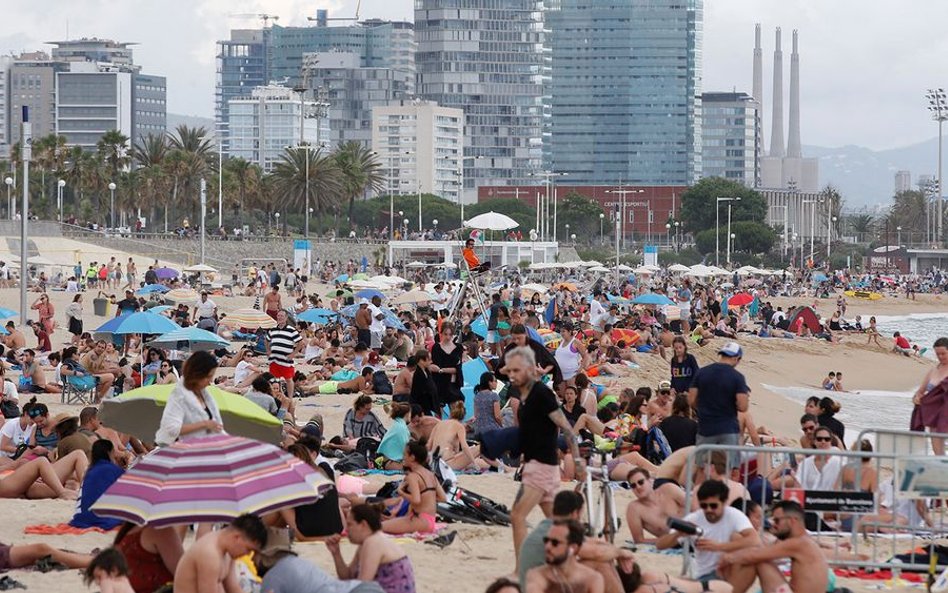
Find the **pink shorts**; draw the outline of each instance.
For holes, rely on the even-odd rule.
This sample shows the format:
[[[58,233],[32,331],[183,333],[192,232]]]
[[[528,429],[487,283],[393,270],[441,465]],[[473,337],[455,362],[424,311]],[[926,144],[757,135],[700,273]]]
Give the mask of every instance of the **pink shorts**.
[[[522,474],[522,484],[538,490],[543,493],[540,503],[552,502],[561,485],[559,466],[543,464],[535,460],[531,460],[524,463]]]

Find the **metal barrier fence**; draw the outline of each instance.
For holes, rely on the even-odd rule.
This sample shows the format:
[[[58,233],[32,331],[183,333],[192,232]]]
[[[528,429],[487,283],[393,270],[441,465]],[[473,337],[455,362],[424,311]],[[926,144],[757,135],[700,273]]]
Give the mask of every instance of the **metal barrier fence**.
[[[911,525],[897,525],[894,518],[889,522],[859,520],[862,515],[849,512],[831,512],[811,508],[806,510],[817,529],[811,531],[819,538],[829,538],[832,544],[827,550],[827,561],[832,566],[844,566],[848,568],[929,570],[928,560],[916,560],[915,550],[919,543],[924,547],[931,545],[933,535],[945,534],[945,513],[938,513],[938,523],[926,529]],[[694,478],[696,469],[710,464],[710,453],[717,451],[739,455],[742,466],[755,458],[757,462],[757,473],[765,479],[760,481],[757,500],[766,500],[768,476],[776,477],[791,469],[790,475],[795,475],[795,462],[791,464],[789,460],[798,456],[822,455],[840,458],[839,475],[846,467],[855,467],[855,475],[852,481],[856,488],[844,489],[849,493],[860,492],[864,459],[876,465],[877,478],[870,516],[879,516],[879,485],[883,483],[882,471],[892,467],[897,459],[917,455],[919,445],[915,444],[901,453],[894,448],[890,451],[849,451],[836,449],[820,450],[803,448],[720,445],[701,445],[694,448],[687,457],[685,484],[686,514],[691,512],[691,505],[695,489]],[[909,562],[896,564],[888,561],[876,561],[879,550],[879,529],[898,531],[903,537],[897,540],[894,534],[888,538],[891,542],[891,558],[896,555],[896,541],[901,542],[904,554],[910,554]],[[929,437],[943,435],[879,429],[871,429],[861,432],[857,444],[867,433],[904,438],[925,440],[926,450]],[[778,487],[772,487],[773,497],[783,499],[790,489],[790,498],[798,498],[805,491],[800,487],[787,487],[788,480],[781,479]],[[830,515],[852,516],[853,526],[850,531],[838,531],[829,525]],[[693,558],[690,538],[682,538],[683,554],[682,574],[689,575]],[[742,486],[751,495],[750,472],[744,471],[742,475]],[[871,553],[859,550],[865,539],[871,539]],[[896,501],[897,488],[893,488],[893,509]],[[848,540],[850,547],[849,551],[841,544]],[[844,461],[856,462],[851,466],[847,466]],[[833,484],[834,491],[844,491]],[[889,461],[892,465],[884,466],[883,461]],[[700,465],[697,459],[700,455],[702,459]],[[860,538],[860,531],[867,535]]]

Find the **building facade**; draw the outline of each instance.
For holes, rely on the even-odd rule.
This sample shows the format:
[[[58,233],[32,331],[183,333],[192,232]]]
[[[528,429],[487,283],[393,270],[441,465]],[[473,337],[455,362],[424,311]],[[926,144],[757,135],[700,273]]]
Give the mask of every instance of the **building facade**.
[[[894,176],[894,193],[898,194],[898,193],[911,190],[912,188],[912,181],[911,172],[907,170],[898,170]]]
[[[56,74],[56,132],[65,137],[68,145],[73,146],[77,145],[88,151],[94,151],[101,137],[110,130],[117,130],[131,139],[133,135],[133,73],[118,71],[100,71],[94,63],[73,62],[70,69]]]
[[[394,105],[373,107],[372,112],[372,150],[376,152],[385,178],[385,193],[397,194],[422,192],[437,195],[449,201],[459,203],[463,160],[464,115],[462,110],[442,107],[432,102],[416,101],[402,101]]]
[[[668,185],[692,184],[701,174],[701,127],[700,112],[703,0],[545,0],[546,84],[543,152],[545,169],[567,175],[571,183],[583,185],[622,183]]]
[[[268,45],[269,29],[253,30],[241,29],[231,31],[231,39],[217,42],[215,102],[215,119],[223,149],[227,153],[229,146],[229,138],[226,128],[229,117],[229,101],[235,98],[249,96],[254,88],[265,86],[269,83],[267,51]]]
[[[167,126],[167,84],[166,77],[143,74],[135,74],[133,78],[132,105],[133,143],[150,134],[159,136],[165,133]]]
[[[0,56],[0,159],[9,159],[10,145],[9,112],[8,107],[8,95],[9,71],[14,59],[10,56]]]
[[[437,102],[441,106],[463,109],[465,113],[465,135],[463,183],[463,200],[474,201],[480,185],[528,185],[541,166],[543,33],[543,0],[509,0],[503,3],[492,0],[415,0],[415,35],[418,46],[415,62],[418,74],[416,91],[420,98]]]
[[[754,98],[745,93],[731,92],[702,93],[702,177],[719,177],[738,182],[748,187],[754,187],[759,175],[760,158],[759,149],[758,105]]]
[[[286,148],[298,147],[302,143],[315,147],[321,147],[330,141],[326,117],[318,117],[320,105],[313,101],[306,101],[301,105],[298,94],[291,89],[279,86],[267,86],[253,89],[249,97],[232,98],[229,102],[230,123],[228,133],[230,147],[229,156],[242,158],[261,167],[267,173],[271,172]]]
[[[8,98],[7,110],[9,125],[9,141],[11,146],[21,140],[22,110],[23,106],[28,107],[33,139],[55,133],[55,112],[56,108],[55,75],[58,70],[64,69],[64,64],[52,61],[48,54],[44,52],[23,53],[14,59],[9,69]]]

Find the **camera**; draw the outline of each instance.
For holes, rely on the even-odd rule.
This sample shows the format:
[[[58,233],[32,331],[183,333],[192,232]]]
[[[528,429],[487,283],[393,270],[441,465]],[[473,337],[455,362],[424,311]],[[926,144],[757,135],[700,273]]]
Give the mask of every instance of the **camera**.
[[[703,536],[703,529],[693,523],[676,518],[670,517],[667,520],[667,525],[669,528],[684,534],[699,537]]]

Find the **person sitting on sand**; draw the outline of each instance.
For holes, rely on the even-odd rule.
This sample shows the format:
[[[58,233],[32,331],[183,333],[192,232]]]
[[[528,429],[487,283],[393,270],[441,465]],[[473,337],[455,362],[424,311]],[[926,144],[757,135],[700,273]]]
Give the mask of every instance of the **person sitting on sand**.
[[[907,356],[912,356],[913,352],[910,343],[906,337],[902,336],[898,330],[893,333],[893,341],[894,343],[892,351]]]
[[[197,540],[182,556],[174,576],[174,593],[202,593],[216,591],[223,591],[227,593],[236,593],[242,590],[238,582],[234,564],[235,559],[260,550],[266,546],[268,536],[266,527],[260,518],[255,515],[244,514],[234,520],[222,530],[210,532]]]
[[[364,582],[376,582],[385,593],[416,593],[416,586],[413,566],[403,547],[382,533],[381,512],[377,505],[360,504],[352,507],[346,522],[346,534],[350,541],[358,547],[351,561],[347,563],[342,556],[339,544],[341,536],[332,536],[326,540],[326,545],[333,559],[338,579],[357,579]]]
[[[827,377],[823,379],[822,383],[822,387],[824,390],[835,391],[836,389],[836,374],[834,371],[830,371]]]
[[[447,500],[440,483],[428,466],[429,457],[428,452],[424,445],[417,441],[411,441],[405,448],[402,464],[405,471],[405,478],[397,492],[407,503],[409,507],[407,515],[384,520],[381,527],[385,533],[398,534],[417,532],[434,533],[436,525],[437,504]]]
[[[141,527],[128,522],[120,528],[113,542],[113,546],[123,554],[131,570],[129,579],[133,588],[136,593],[151,593],[173,581],[176,569],[184,552],[181,535],[177,532],[175,527],[156,528],[149,525]]]
[[[20,390],[35,393],[60,393],[62,389],[59,385],[48,381],[44,370],[35,357],[35,352],[31,349],[25,349],[22,353],[20,359],[22,374]]]
[[[404,451],[411,438],[411,433],[408,426],[408,422],[412,421],[412,408],[408,404],[398,403],[392,403],[389,412],[393,422],[383,437],[377,449],[378,458],[374,461],[378,469],[393,470],[401,470],[402,466]]]
[[[31,456],[42,456],[50,454],[52,450],[36,444],[36,433],[37,425],[41,425],[48,421],[48,407],[44,404],[37,402],[34,396],[30,401],[23,405],[20,417],[7,420],[0,431],[0,455],[12,459],[21,457],[24,453],[22,449],[26,448],[30,449]]]
[[[122,524],[121,520],[105,517],[100,517],[91,511],[91,507],[111,485],[125,472],[118,464],[120,460],[111,441],[105,440],[99,440],[92,444],[91,455],[91,464],[82,483],[79,495],[79,502],[75,513],[69,523],[72,527],[83,528],[99,528],[105,530],[110,530]]]
[[[526,584],[526,593],[544,593],[550,591],[570,591],[574,593],[602,593],[605,589],[603,578],[598,572],[579,562],[577,555],[585,540],[585,530],[581,524],[573,520],[556,520],[550,527],[544,540],[545,564],[527,571]]]
[[[427,448],[429,452],[439,451],[441,459],[455,470],[468,469],[483,470],[489,466],[488,462],[481,458],[479,445],[471,446],[467,444],[467,432],[463,421],[466,411],[464,401],[456,401],[449,406],[450,417],[438,423],[427,442]]]
[[[627,479],[637,499],[629,502],[626,512],[627,521],[633,540],[636,544],[645,543],[654,543],[655,538],[645,538],[645,530],[657,538],[668,533],[667,518],[674,516],[680,516],[682,510],[675,500],[666,497],[664,492],[660,493],[654,490],[653,482],[648,471],[644,468],[636,467],[630,471]]]
[[[83,479],[88,465],[88,457],[81,451],[77,450],[52,463],[44,456],[40,456],[21,464],[10,474],[0,480],[0,498],[22,498],[34,499],[57,498],[75,501],[77,494],[76,489]]]
[[[94,583],[99,589],[101,593],[136,593],[129,580],[129,571],[128,566],[122,553],[111,546],[98,553],[91,561],[86,568],[84,576],[84,584],[89,587]]]

